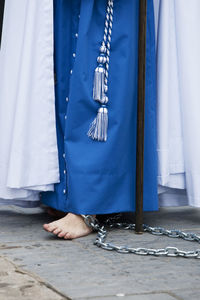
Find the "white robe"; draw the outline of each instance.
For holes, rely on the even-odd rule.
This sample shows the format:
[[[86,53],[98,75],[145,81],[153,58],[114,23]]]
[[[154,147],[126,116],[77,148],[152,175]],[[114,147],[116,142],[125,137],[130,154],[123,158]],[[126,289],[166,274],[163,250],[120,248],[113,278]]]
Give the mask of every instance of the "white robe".
[[[6,0],[4,18],[1,49],[0,52],[0,199],[0,203],[17,203],[16,198],[21,204],[22,200],[29,201],[37,201],[39,198],[39,191],[50,191],[54,188],[53,184],[59,182],[58,152],[57,147],[55,120],[55,106],[54,83],[53,60],[53,1],[49,0],[19,0],[21,1]]]
[[[187,193],[187,204],[193,206],[200,207],[200,94],[199,90],[200,82],[200,21],[199,15],[200,9],[200,0],[154,0],[157,29],[157,72],[158,84],[157,88],[158,98],[158,159],[159,166],[158,177],[158,182],[161,186],[179,189],[186,189]],[[176,205],[181,204],[182,198],[181,196],[176,203],[177,198],[170,195],[171,199],[169,205],[173,205],[173,198]],[[185,197],[183,203],[186,204]],[[172,189],[169,193],[173,194]]]

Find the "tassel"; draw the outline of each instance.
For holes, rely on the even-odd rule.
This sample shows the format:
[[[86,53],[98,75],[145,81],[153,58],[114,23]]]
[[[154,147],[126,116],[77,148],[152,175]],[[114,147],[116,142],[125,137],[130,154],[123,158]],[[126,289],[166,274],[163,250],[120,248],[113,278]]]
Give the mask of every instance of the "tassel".
[[[104,103],[105,95],[105,71],[104,67],[100,65],[95,70],[94,80],[93,93],[93,98],[95,101],[99,101],[100,103]]]
[[[114,0],[107,0],[107,6],[105,22],[104,33],[102,44],[101,44],[99,56],[97,58],[98,67],[95,70],[93,86],[93,100],[100,102],[101,106],[98,110],[97,116],[91,124],[87,135],[94,140],[107,142],[108,118],[108,110],[106,106],[108,102],[108,82],[109,70],[110,46],[112,33],[113,19],[113,4]]]
[[[92,123],[88,132],[88,136],[94,140],[101,141],[106,141],[107,139],[108,120],[108,110],[105,105],[102,105],[98,110],[97,116]]]

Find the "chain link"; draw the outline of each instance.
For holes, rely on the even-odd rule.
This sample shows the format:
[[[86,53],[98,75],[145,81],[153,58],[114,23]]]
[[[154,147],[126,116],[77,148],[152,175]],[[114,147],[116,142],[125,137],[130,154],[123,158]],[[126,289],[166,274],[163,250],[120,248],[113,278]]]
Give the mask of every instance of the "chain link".
[[[165,248],[157,249],[141,248],[135,248],[127,246],[118,246],[111,243],[106,242],[107,232],[106,228],[115,228],[129,230],[135,230],[135,224],[116,222],[119,217],[117,215],[116,217],[107,219],[102,225],[97,220],[97,219],[92,216],[88,215],[82,215],[86,224],[90,227],[95,231],[97,231],[97,236],[94,245],[106,250],[110,251],[114,251],[125,254],[131,253],[139,255],[150,255],[158,257],[166,256],[167,257],[178,257],[191,258],[195,258],[200,259],[200,249],[192,251],[187,251],[179,250],[178,248],[169,246]],[[160,236],[163,235],[167,236],[171,238],[180,238],[187,241],[192,241],[200,243],[200,237],[193,233],[186,233],[179,230],[167,230],[161,227],[152,227],[144,224],[143,227],[144,232],[148,232],[154,235]]]

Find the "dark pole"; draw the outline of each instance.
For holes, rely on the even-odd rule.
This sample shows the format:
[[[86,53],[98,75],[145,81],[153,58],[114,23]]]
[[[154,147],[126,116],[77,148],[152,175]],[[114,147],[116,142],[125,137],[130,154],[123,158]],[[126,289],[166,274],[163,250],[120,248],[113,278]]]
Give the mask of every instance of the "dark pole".
[[[1,46],[1,42],[2,32],[3,22],[3,18],[4,10],[5,0],[0,0],[0,48]]]
[[[138,97],[137,120],[137,144],[136,161],[137,159],[136,166],[136,232],[141,234],[143,230],[142,226],[143,222],[143,180],[144,158],[144,135],[145,113],[145,78],[146,54],[146,34],[147,12],[147,0],[139,0],[140,5],[139,8],[139,42],[138,47],[139,51],[138,62]]]

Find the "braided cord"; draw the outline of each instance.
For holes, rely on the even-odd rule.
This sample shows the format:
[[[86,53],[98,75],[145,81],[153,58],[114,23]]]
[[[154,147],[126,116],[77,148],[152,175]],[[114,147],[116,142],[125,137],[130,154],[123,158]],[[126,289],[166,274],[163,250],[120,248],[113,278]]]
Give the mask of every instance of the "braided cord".
[[[102,46],[106,48],[106,57],[105,70],[106,68],[105,75],[105,84],[106,88],[105,89],[105,93],[109,92],[108,91],[108,86],[109,69],[110,55],[111,41],[112,35],[113,17],[113,8],[114,4],[113,0],[109,0],[108,2],[105,23],[104,35],[103,39]]]

